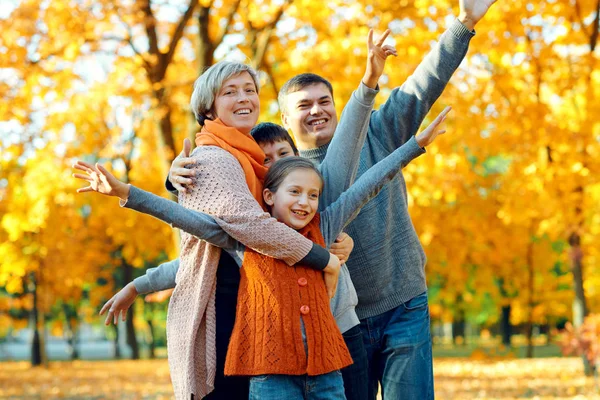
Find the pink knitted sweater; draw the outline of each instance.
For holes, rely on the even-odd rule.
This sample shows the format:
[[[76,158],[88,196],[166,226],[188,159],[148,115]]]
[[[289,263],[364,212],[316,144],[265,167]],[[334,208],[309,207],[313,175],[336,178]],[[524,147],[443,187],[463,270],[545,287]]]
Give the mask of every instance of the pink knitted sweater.
[[[167,322],[168,355],[171,376],[176,399],[189,400],[194,393],[194,398],[202,398],[213,390],[216,367],[215,332],[216,325],[215,305],[216,273],[221,250],[182,231],[180,266],[176,279],[176,286],[170,301]],[[313,243],[299,233],[274,219],[260,207],[248,189],[243,170],[235,157],[221,148],[210,146],[196,148],[191,156],[198,161],[192,166],[196,173],[192,189],[180,194],[179,201],[183,206],[215,216],[223,229],[231,236],[248,247],[292,265],[304,258],[311,250]]]

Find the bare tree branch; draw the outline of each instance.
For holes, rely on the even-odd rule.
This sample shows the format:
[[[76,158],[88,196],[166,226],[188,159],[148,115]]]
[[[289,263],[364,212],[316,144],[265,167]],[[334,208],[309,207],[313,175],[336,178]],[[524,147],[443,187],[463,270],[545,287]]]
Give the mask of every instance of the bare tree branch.
[[[224,38],[227,33],[235,15],[237,12],[241,3],[241,0],[236,0],[228,12],[226,22],[222,30],[217,37],[214,42],[215,46],[214,47],[218,46],[224,39]]]
[[[189,4],[187,9],[180,19],[171,39],[167,53],[164,56],[164,60],[161,64],[161,68],[160,75],[164,77],[165,72],[167,67],[171,62],[175,52],[177,46],[183,34],[185,27],[191,18],[198,4],[198,0],[190,0]]]
[[[158,43],[158,39],[156,29],[156,20],[151,8],[150,0],[142,0],[142,4],[140,8],[144,15],[144,19],[143,23],[145,28],[147,37],[149,42],[149,53],[153,55],[159,55]]]

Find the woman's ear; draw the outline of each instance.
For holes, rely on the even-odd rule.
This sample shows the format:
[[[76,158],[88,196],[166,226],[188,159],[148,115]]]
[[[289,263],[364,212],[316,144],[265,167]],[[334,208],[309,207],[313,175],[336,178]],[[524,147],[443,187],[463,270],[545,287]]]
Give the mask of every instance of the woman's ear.
[[[266,204],[270,206],[273,206],[273,193],[268,189],[264,189],[263,192],[263,198]]]

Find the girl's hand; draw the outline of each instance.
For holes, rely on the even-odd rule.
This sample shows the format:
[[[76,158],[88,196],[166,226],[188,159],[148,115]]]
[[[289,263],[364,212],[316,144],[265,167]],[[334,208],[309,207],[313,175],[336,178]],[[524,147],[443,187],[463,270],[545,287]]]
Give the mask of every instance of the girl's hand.
[[[77,190],[78,193],[81,193],[93,191],[110,196],[120,197],[123,200],[127,200],[129,193],[129,185],[126,184],[118,180],[101,165],[96,162],[95,166],[78,160],[73,166],[73,168],[84,172],[87,174],[81,174],[77,173],[73,174],[74,177],[88,182],[89,186]]]
[[[329,263],[323,271],[324,275],[324,279],[328,295],[330,299],[334,297],[337,287],[341,265],[340,260],[335,255],[330,253],[330,258]]]
[[[99,315],[103,315],[108,310],[108,314],[105,320],[105,325],[110,325],[111,319],[116,326],[118,323],[120,313],[122,316],[122,321],[126,320],[127,311],[134,302],[138,294],[133,282],[130,282],[107,302],[102,308]]]
[[[447,114],[451,111],[451,107],[447,106],[434,120],[426,129],[421,132],[416,136],[416,140],[419,146],[422,148],[432,143],[438,135],[444,134],[446,131],[442,125],[446,118]]]
[[[188,177],[194,176],[194,171],[186,166],[195,162],[194,159],[189,157],[191,149],[191,142],[188,138],[184,139],[182,152],[174,159],[168,175],[168,179],[177,191],[186,192],[186,185],[192,184],[192,179]]]
[[[397,50],[392,46],[382,44],[391,32],[388,28],[374,43],[373,36],[374,34],[372,28],[369,32],[367,41],[368,49],[367,64],[365,74],[362,81],[365,85],[373,89],[377,88],[378,81],[383,72],[386,60],[391,55],[397,56]]]
[[[330,249],[333,254],[339,258],[341,264],[344,264],[348,259],[354,246],[354,242],[352,238],[346,233],[342,232],[337,238],[335,242],[332,244]]]

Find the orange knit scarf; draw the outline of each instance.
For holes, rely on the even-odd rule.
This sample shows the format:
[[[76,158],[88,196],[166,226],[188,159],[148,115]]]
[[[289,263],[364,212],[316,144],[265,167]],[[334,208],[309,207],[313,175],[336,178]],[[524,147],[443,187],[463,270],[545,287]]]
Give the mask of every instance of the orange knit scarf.
[[[216,146],[225,150],[234,156],[240,163],[243,169],[249,189],[259,204],[263,205],[263,181],[268,169],[263,164],[265,159],[265,155],[261,148],[251,136],[244,134],[235,128],[224,125],[218,118],[214,120],[206,120],[200,132],[196,134],[195,142],[197,146]]]
[[[290,267],[280,260],[274,259],[247,248],[245,251],[238,294],[235,325],[230,339],[225,366],[225,375],[247,375],[252,376],[266,374],[307,375],[318,375],[341,369],[353,362],[330,309],[330,303],[321,271],[301,266]],[[320,217],[318,213],[307,226],[298,232],[315,243],[324,246],[324,239],[320,230]],[[300,321],[302,316],[307,337],[308,358],[303,343]]]

